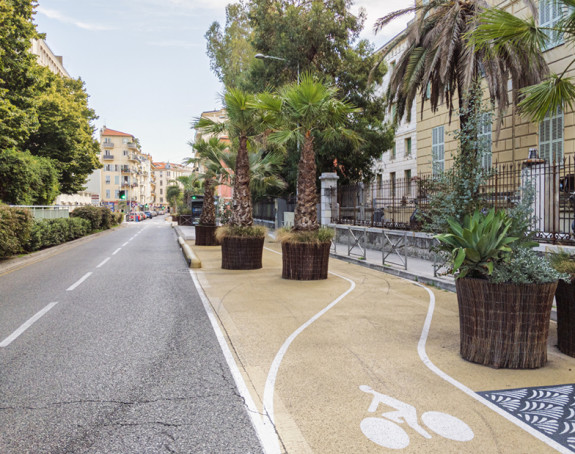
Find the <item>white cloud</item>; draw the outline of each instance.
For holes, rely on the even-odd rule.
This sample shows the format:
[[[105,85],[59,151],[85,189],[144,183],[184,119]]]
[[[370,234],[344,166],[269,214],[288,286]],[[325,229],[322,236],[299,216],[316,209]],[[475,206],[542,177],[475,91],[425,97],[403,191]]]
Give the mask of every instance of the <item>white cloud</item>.
[[[383,44],[404,29],[407,23],[414,15],[405,15],[395,20],[388,25],[376,35],[373,33],[373,27],[376,20],[392,12],[409,7],[413,4],[404,0],[389,0],[385,1],[377,0],[358,0],[354,5],[353,12],[357,13],[360,7],[364,8],[367,14],[367,18],[362,35],[362,37],[371,41],[376,41],[380,44]]]
[[[73,18],[65,15],[55,10],[49,9],[39,6],[37,10],[39,14],[41,14],[51,19],[57,20],[57,21],[71,24],[79,28],[87,30],[94,31],[110,30],[113,28],[111,27],[97,24],[93,24],[80,21]]]

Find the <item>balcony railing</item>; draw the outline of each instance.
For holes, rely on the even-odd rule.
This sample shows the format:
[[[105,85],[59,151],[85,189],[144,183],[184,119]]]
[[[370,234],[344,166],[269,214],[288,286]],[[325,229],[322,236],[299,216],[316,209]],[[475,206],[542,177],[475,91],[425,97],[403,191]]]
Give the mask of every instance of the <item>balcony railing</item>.
[[[102,144],[104,148],[114,148],[114,143],[110,142],[103,142]]]
[[[102,158],[105,160],[112,160],[114,159],[114,155],[109,154],[105,153],[107,154],[102,155]]]
[[[137,149],[137,144],[133,142],[129,142],[128,144],[127,142],[127,147],[131,149]]]
[[[139,161],[139,160],[136,154],[132,153],[129,153],[128,156],[128,160],[133,161]]]

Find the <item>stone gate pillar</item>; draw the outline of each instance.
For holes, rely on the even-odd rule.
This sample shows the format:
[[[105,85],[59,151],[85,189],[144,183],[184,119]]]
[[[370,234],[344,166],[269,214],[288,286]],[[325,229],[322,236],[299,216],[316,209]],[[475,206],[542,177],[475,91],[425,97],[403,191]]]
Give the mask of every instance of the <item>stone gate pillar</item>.
[[[320,177],[321,185],[320,216],[320,223],[324,226],[332,223],[332,217],[337,216],[338,212],[337,199],[337,182],[339,178],[336,173],[323,173]]]

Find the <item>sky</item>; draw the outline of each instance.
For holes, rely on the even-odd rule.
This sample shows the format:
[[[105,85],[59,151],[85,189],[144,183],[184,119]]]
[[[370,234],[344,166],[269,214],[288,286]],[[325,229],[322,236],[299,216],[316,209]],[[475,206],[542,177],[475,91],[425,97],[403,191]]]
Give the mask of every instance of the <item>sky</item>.
[[[46,33],[46,42],[55,55],[62,55],[65,68],[72,77],[85,81],[90,106],[99,117],[94,124],[98,130],[104,126],[130,134],[139,139],[144,153],[151,154],[154,161],[180,162],[193,154],[188,142],[194,138],[191,124],[202,112],[221,108],[220,95],[224,88],[210,69],[204,35],[214,20],[225,26],[225,7],[231,0],[40,0],[34,21],[40,33]],[[362,7],[367,11],[367,21],[362,37],[380,47],[403,28],[405,21],[396,21],[376,36],[372,32],[374,20],[388,13],[412,5],[410,0],[359,0],[354,5],[353,12]]]

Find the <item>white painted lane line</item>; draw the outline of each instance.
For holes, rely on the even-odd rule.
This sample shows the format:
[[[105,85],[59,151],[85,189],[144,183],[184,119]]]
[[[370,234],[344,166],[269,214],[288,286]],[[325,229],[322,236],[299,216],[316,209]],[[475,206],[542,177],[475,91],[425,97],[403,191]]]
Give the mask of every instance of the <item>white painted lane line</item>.
[[[428,311],[420,339],[418,345],[418,353],[423,363],[434,373],[469,396],[527,432],[559,452],[567,454],[573,452],[542,433],[534,429],[519,419],[507,412],[501,409],[449,375],[444,372],[432,363],[426,353],[425,347],[435,306],[435,297],[433,291],[418,283],[410,281],[428,292],[430,299]]]
[[[106,264],[110,259],[110,257],[109,257],[104,260],[98,265],[97,266],[96,268],[99,268]]]
[[[129,241],[125,242],[122,246],[123,247],[127,245]]]
[[[44,315],[52,308],[58,303],[56,302],[52,302],[28,320],[23,324],[15,331],[8,337],[1,342],[0,343],[0,347],[6,347],[23,333],[34,323]]]
[[[354,281],[345,277],[332,272],[328,273],[345,280],[350,283],[350,288],[341,295],[322,310],[315,315],[294,332],[290,336],[284,343],[276,355],[273,361],[269,371],[264,390],[263,399],[264,411],[268,416],[273,424],[275,424],[274,405],[274,398],[275,384],[280,365],[289,347],[298,335],[337,304],[350,293],[354,290],[356,285]],[[271,252],[281,255],[281,253],[268,248],[263,248]]]
[[[71,291],[78,287],[81,284],[93,273],[91,272],[89,272],[87,273],[75,283],[67,289],[67,291]]]
[[[281,451],[278,438],[274,427],[267,418],[260,414],[250,394],[243,378],[226,341],[226,339],[218,323],[216,315],[198,280],[196,271],[190,269],[189,271],[209,319],[238,390],[244,400],[247,410],[248,415],[259,439],[266,454],[279,454]]]
[[[119,248],[115,250],[112,254],[113,255],[117,254],[121,249],[122,248]]]

